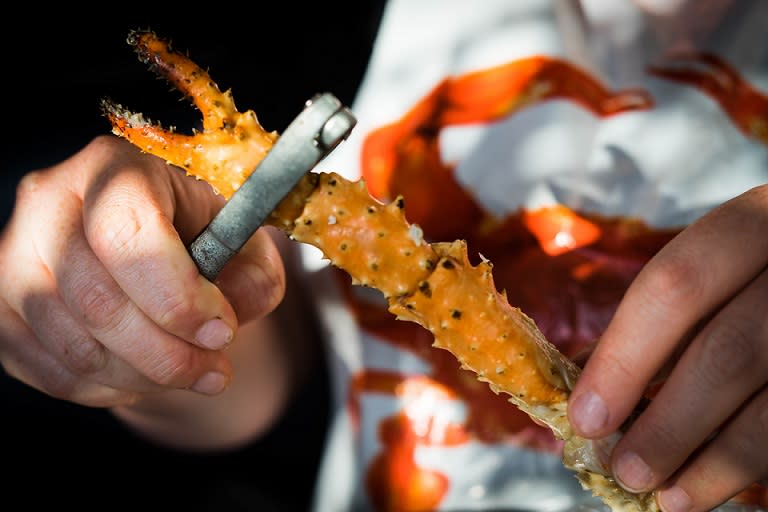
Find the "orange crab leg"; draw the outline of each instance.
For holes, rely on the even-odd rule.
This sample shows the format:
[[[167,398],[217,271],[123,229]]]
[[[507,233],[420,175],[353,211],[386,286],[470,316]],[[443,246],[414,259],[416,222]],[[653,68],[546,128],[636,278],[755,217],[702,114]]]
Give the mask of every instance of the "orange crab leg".
[[[466,240],[432,244],[425,240],[421,227],[406,220],[402,196],[386,204],[371,196],[364,181],[351,182],[335,173],[308,173],[277,208],[267,222],[284,230],[294,240],[317,247],[333,265],[345,271],[355,284],[375,288],[382,293],[392,314],[425,327],[434,337],[434,346],[451,352],[462,367],[475,373],[479,380],[487,383],[494,392],[507,394],[509,400],[564,441],[564,464],[575,470],[582,484],[611,503],[628,503],[624,510],[642,511],[652,502],[652,494],[630,496],[613,481],[603,467],[584,466],[583,460],[597,460],[589,443],[573,434],[566,415],[568,393],[580,369],[545,338],[532,319],[508,303],[506,293],[498,292],[492,276],[492,265],[487,259],[475,266],[469,260]],[[247,170],[269,150],[274,139],[257,124],[255,114],[232,113],[233,121],[192,135],[197,144],[192,161],[181,160],[189,154],[172,146],[175,137],[168,136],[168,148],[139,146],[157,155],[161,149],[168,162],[185,168],[188,173],[208,182],[226,197],[246,179]],[[442,494],[440,474],[419,472],[412,477],[424,480],[415,488],[406,481],[400,481],[401,498],[423,510]],[[142,131],[146,123],[138,122],[124,110],[106,108],[107,115],[112,114],[115,132],[138,144],[160,135],[159,129]],[[402,446],[401,458],[384,460],[380,468],[385,472],[413,459],[412,446]],[[410,126],[425,136],[414,140],[413,157],[418,157],[419,144],[426,142],[433,151],[437,134]],[[153,55],[162,60],[180,56],[174,53],[165,54],[166,47],[152,35],[146,40],[160,45]],[[395,422],[381,441],[411,435]],[[160,70],[195,72],[195,66],[156,66]],[[431,116],[442,111],[433,104],[417,114]],[[413,495],[413,491],[432,485],[436,493]],[[217,102],[201,102],[215,110]],[[144,38],[130,38],[140,44]],[[212,95],[218,89],[208,87]],[[198,83],[196,76],[189,83]]]
[[[191,99],[203,116],[203,131],[216,130],[225,126],[236,124],[239,113],[232,98],[230,91],[222,93],[217,85],[210,77],[208,73],[194,62],[173,50],[167,42],[157,37],[154,33],[146,31],[131,31],[128,36],[127,41],[129,45],[133,46],[140,60],[150,68],[153,72],[166,78],[181,92],[187,97]]]
[[[191,98],[203,115],[203,131],[187,135],[164,129],[143,117],[107,100],[102,102],[102,108],[113,127],[113,132],[124,137],[140,148],[184,169],[190,174],[209,183],[215,191],[228,199],[246,179],[270,149],[277,137],[277,133],[264,130],[253,111],[238,112],[229,91],[222,93],[216,84],[205,71],[183,55],[172,50],[168,44],[151,32],[132,31],[127,42],[133,46],[142,61],[149,64],[152,70],[171,81],[181,92]]]
[[[450,79],[444,89],[442,111],[439,122],[440,126],[499,120],[524,107],[543,101],[559,98],[573,101],[600,117],[604,117],[631,110],[647,109],[653,105],[652,99],[646,91],[635,89],[613,92],[580,68],[564,60],[545,56],[532,56],[492,68]]]
[[[672,59],[671,63],[692,66],[709,66],[705,69],[681,68],[659,65],[649,67],[649,72],[655,76],[695,87],[718,103],[729,116],[737,127],[747,136],[768,145],[768,95],[759,91],[740,75],[734,67],[716,55],[707,53],[697,53]]]

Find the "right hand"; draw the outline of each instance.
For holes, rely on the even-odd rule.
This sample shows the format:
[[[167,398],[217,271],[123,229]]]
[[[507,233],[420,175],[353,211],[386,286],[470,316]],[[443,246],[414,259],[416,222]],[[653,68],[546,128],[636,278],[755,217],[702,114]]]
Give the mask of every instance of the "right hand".
[[[200,275],[186,247],[225,202],[208,185],[186,176],[183,172],[113,136],[101,136],[63,163],[26,175],[19,184],[14,212],[0,240],[0,363],[11,376],[51,396],[89,406],[106,407],[133,404],[144,394],[171,389],[189,389],[204,394],[217,394],[227,387],[233,368],[222,349],[230,343],[240,323],[267,315],[282,300],[285,290],[285,269],[270,235],[260,229],[220,274],[215,285]]]

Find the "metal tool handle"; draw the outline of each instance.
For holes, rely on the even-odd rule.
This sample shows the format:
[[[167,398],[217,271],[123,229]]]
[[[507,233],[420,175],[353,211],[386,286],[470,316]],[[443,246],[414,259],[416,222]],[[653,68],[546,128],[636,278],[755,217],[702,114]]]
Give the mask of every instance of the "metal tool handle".
[[[349,109],[343,106],[337,98],[329,93],[322,93],[307,101],[304,109],[288,127],[249,177],[233,195],[205,229],[190,245],[191,256],[204,276],[212,282],[231,257],[235,255],[276,207],[306,173],[310,171],[342,141],[347,138],[356,123],[356,119]]]

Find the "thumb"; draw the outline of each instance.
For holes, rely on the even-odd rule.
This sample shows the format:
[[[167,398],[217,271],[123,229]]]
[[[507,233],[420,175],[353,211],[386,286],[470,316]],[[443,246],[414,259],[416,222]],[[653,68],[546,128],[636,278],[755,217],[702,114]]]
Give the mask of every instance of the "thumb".
[[[274,310],[285,296],[286,282],[285,267],[281,254],[270,232],[270,228],[260,228],[254,234],[221,271],[216,280],[216,284],[232,305],[237,315],[240,324],[263,317]]]

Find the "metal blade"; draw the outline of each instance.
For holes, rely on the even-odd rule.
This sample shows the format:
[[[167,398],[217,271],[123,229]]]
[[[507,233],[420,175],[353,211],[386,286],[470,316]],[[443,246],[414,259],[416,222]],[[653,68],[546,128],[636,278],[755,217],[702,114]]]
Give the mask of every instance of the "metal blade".
[[[235,255],[270,214],[306,173],[310,171],[342,141],[347,138],[356,123],[356,117],[331,93],[318,94],[307,102],[304,109],[287,128],[254,171],[244,183],[233,195],[205,229],[190,245],[190,252],[201,273],[211,281],[215,278],[230,258]]]

